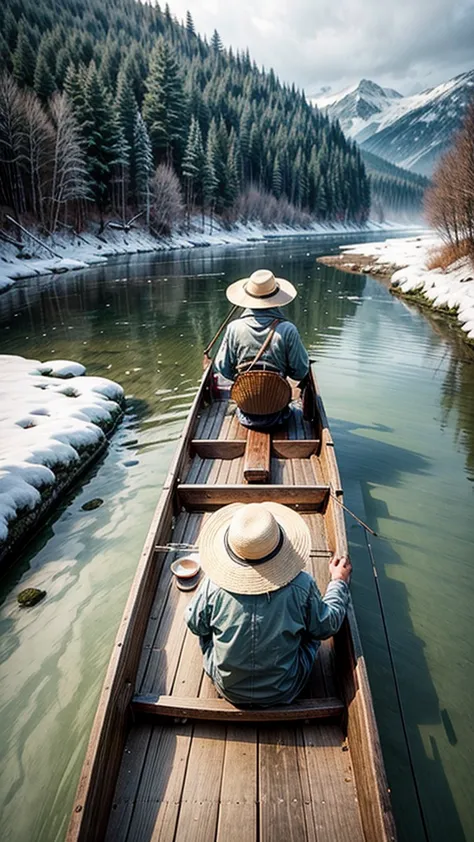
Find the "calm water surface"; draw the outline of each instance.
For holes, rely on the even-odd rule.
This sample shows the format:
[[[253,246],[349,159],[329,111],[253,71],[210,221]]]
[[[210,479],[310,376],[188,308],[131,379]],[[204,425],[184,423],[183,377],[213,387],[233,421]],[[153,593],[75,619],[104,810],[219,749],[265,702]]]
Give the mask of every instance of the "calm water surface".
[[[59,511],[0,584],[0,806],[0,838],[5,842],[61,842],[64,834],[112,642],[166,470],[201,374],[201,351],[228,310],[224,292],[226,284],[265,265],[296,283],[300,297],[288,308],[317,364],[317,372],[333,431],[348,504],[381,534],[370,545],[375,558],[418,786],[431,841],[470,842],[474,840],[473,781],[473,602],[474,358],[442,324],[426,318],[393,297],[378,282],[316,265],[315,256],[337,248],[338,240],[301,238],[235,248],[206,249],[118,261],[86,273],[29,281],[0,297],[0,351],[39,359],[68,358],[84,362],[89,373],[111,377],[124,385],[128,398],[126,416],[105,458],[66,500]],[[368,666],[401,841],[422,842],[423,838],[365,538],[359,527],[347,522],[354,567],[353,594]],[[15,594],[26,585],[46,588],[48,597],[40,606],[23,612],[16,607]],[[81,504],[93,497],[103,497],[105,504],[93,512],[81,512]]]

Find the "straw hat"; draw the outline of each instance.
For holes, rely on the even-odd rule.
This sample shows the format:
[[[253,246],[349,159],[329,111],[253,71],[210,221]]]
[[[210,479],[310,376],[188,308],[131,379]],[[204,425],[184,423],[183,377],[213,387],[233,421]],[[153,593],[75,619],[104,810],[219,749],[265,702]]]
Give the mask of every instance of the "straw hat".
[[[199,540],[200,559],[204,571],[214,583],[228,591],[240,594],[259,594],[277,590],[292,581],[305,566],[310,553],[310,533],[304,521],[298,513],[279,503],[265,502],[248,504],[234,503],[219,509],[204,524]]]
[[[226,293],[228,300],[235,305],[257,309],[283,306],[291,302],[297,295],[297,289],[287,280],[275,277],[270,270],[262,269],[254,272],[249,278],[245,278],[235,282],[228,287]]]

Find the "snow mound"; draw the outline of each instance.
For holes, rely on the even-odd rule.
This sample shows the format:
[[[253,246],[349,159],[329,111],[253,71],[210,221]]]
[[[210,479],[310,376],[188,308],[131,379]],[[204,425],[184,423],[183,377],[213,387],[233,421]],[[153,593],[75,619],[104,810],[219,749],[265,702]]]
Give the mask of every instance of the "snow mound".
[[[88,268],[88,264],[83,261],[78,260],[69,258],[62,258],[50,263],[45,264],[45,268],[49,270],[54,273],[59,273],[64,272],[70,270],[76,270]]]
[[[67,378],[85,375],[86,369],[82,364],[73,361],[65,360],[53,360],[51,361],[47,361],[40,366],[39,369],[40,373],[46,375],[50,375],[61,378]]]
[[[43,501],[42,492],[54,490],[67,482],[68,477],[104,443],[105,435],[120,414],[124,393],[120,385],[101,377],[86,377],[84,365],[66,360],[43,363],[18,356],[0,355],[0,545],[8,539],[11,526],[23,514],[35,511]]]

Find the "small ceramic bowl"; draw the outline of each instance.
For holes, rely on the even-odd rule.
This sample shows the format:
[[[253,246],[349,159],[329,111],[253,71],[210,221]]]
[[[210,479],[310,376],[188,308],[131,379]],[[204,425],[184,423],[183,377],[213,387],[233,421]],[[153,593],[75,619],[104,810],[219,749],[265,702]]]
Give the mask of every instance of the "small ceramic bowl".
[[[199,579],[201,567],[198,554],[191,554],[180,558],[175,561],[169,566],[176,580],[177,587],[182,590],[191,590],[195,588]]]

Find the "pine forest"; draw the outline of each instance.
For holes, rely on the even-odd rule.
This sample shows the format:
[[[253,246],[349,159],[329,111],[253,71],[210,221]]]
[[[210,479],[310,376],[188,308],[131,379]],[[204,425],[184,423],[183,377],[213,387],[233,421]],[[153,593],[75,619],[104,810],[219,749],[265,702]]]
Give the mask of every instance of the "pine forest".
[[[0,202],[6,212],[52,233],[65,224],[79,228],[93,218],[101,225],[112,217],[127,225],[138,214],[156,235],[168,234],[175,224],[197,217],[211,222],[217,216],[224,221],[259,219],[265,223],[303,224],[312,220],[364,223],[370,212],[370,180],[356,143],[345,138],[340,127],[318,112],[299,89],[281,83],[272,70],[259,69],[248,54],[225,49],[216,31],[209,43],[196,33],[190,12],[182,25],[166,9],[130,0],[4,0],[0,10]]]

